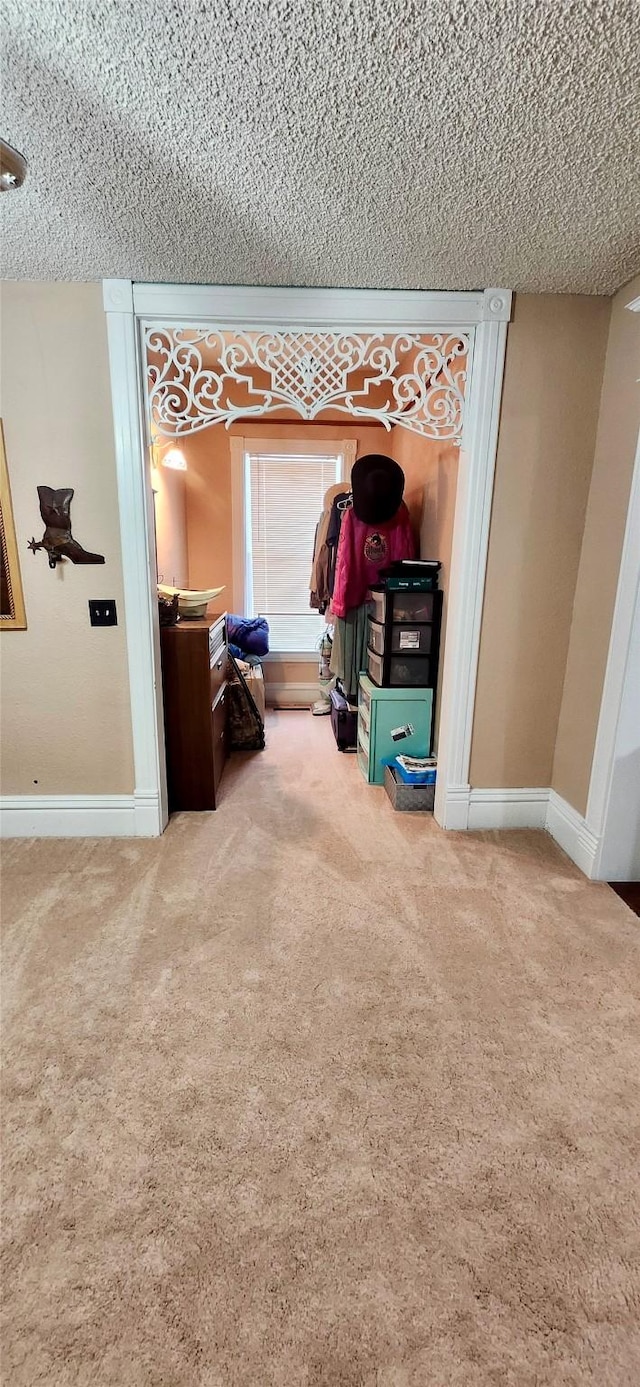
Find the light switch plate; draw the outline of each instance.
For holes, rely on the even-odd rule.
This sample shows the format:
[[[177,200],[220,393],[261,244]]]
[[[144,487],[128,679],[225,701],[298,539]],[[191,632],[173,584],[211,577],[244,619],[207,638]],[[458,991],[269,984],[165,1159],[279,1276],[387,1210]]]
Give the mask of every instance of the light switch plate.
[[[117,613],[115,599],[89,599],[88,603],[90,618],[90,624],[93,626],[108,626],[117,625]]]

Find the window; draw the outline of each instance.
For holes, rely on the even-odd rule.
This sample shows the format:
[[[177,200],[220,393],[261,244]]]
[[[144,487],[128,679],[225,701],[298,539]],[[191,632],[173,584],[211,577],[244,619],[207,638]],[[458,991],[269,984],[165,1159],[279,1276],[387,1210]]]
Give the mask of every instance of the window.
[[[324,618],[309,607],[309,583],[315,531],[327,489],[348,474],[355,451],[355,443],[322,444],[275,440],[271,443],[246,439],[242,451],[244,516],[244,610],[247,615],[264,615],[269,622],[271,651],[286,653],[313,653],[325,626]]]

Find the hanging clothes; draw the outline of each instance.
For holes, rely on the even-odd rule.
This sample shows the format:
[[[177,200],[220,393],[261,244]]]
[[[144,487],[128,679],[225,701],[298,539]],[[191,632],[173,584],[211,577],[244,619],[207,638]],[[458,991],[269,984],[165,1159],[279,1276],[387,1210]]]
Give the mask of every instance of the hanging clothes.
[[[344,618],[335,618],[334,631],[330,665],[331,673],[341,680],[345,695],[350,703],[357,703],[359,675],[367,666],[368,622],[371,606],[368,601],[349,611]]]
[[[331,599],[331,609],[334,616],[344,619],[351,610],[361,607],[366,600],[368,589],[378,581],[380,570],[397,559],[413,559],[416,555],[416,545],[406,505],[402,502],[394,517],[385,523],[376,525],[359,520],[352,509],[346,510],[342,523],[338,548],[333,595]]]
[[[339,543],[343,520],[351,504],[351,493],[346,491],[335,497],[330,518],[326,541],[328,552],[327,586],[330,600],[333,596],[335,581],[335,575]]]
[[[324,496],[323,511],[316,528],[312,566],[310,580],[310,607],[323,614],[326,610],[333,588],[333,577],[335,570],[335,559],[343,512],[337,502],[344,504],[349,498],[349,493],[343,482],[330,487]]]

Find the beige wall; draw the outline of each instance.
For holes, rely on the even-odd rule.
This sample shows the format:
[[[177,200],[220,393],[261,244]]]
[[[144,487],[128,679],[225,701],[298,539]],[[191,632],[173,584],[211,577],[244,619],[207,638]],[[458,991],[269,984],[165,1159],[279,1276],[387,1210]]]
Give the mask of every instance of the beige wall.
[[[491,525],[469,782],[476,787],[546,786],[550,785],[584,522],[593,458],[611,300],[593,297],[517,295],[509,332]]]
[[[640,276],[615,296],[612,308],[594,460],[579,566],[551,784],[554,789],[583,815],[586,810],[589,782],[607,658],[640,417],[640,314],[630,312],[625,305],[640,295]]]
[[[2,792],[6,794],[129,793],[134,787],[117,496],[105,322],[99,285],[94,284],[5,283],[0,287],[1,325],[2,411],[28,625],[27,631],[1,633]],[[36,485],[75,488],[71,509],[73,535],[85,548],[105,554],[105,566],[75,566],[67,562],[52,571],[42,550],[34,555],[27,551],[27,540],[43,534]],[[87,603],[90,596],[116,599],[119,625],[108,628],[90,628]]]
[[[471,776],[474,786],[549,785],[559,716],[560,720],[553,784],[579,808],[584,806],[616,580],[632,458],[629,452],[634,320],[620,305],[633,286],[615,301],[592,488],[589,492],[611,301],[565,296],[518,296],[509,335],[483,625]],[[99,285],[6,283],[2,287],[2,408],[28,619],[28,631],[1,634],[3,785],[4,793],[127,793],[134,787],[115,472],[104,317]],[[73,567],[52,574],[43,554],[29,555],[25,542],[42,531],[36,492],[37,483],[74,486],[73,526],[80,543],[106,554],[105,567]],[[231,584],[230,476],[221,469],[220,505],[189,555],[189,582],[195,585]],[[443,559],[454,485],[442,461],[420,481],[428,496],[422,529],[423,551],[437,546]],[[211,451],[213,429],[191,439],[186,511],[217,467]],[[120,625],[102,630],[88,626],[87,598],[93,596],[116,597]],[[390,435],[367,429],[366,450],[391,452],[408,445],[398,428]],[[301,683],[316,667],[284,663],[279,678]],[[352,432],[348,423],[335,422],[335,438]],[[417,518],[418,496],[408,498]],[[251,427],[264,436],[265,420]],[[581,535],[589,496],[584,545]]]

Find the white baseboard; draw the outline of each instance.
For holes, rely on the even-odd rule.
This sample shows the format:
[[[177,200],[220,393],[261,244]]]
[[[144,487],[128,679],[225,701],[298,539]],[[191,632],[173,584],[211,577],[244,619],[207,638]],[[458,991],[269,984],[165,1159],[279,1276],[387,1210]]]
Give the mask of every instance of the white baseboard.
[[[543,788],[502,789],[475,789],[456,787],[445,792],[444,827],[453,830],[476,830],[530,828],[547,830],[558,844],[588,877],[595,877],[599,841],[580,814],[554,791]],[[0,837],[156,837],[162,832],[157,795],[150,794],[93,796],[0,796]],[[317,685],[271,685],[274,694],[287,700],[270,706],[309,707],[317,693]]]
[[[541,829],[545,827],[549,791],[546,787],[500,788],[471,788],[467,786],[447,788],[445,793],[444,816],[444,828],[461,831],[528,828]]]
[[[0,837],[145,837],[158,836],[161,832],[158,795],[133,795],[0,796]]]
[[[319,687],[318,682],[312,683],[284,683],[265,680],[265,693],[267,706],[278,708],[309,708],[319,697]]]
[[[534,829],[546,829],[558,844],[585,874],[592,879],[595,875],[599,843],[598,837],[589,828],[584,818],[554,791],[545,787],[481,789],[461,786],[446,790],[444,813],[444,828],[475,831],[483,830],[529,828]]]
[[[443,829],[457,831],[466,831],[468,827],[470,790],[469,786],[441,787],[436,783],[434,814],[436,821]]]
[[[584,818],[565,800],[554,791],[550,789],[545,827],[557,843],[586,875],[591,878],[595,877],[596,860],[599,847],[599,838],[589,828]]]
[[[547,788],[529,787],[501,789],[472,789],[470,793],[468,825],[469,830],[530,828],[541,829],[545,826],[549,792]]]

